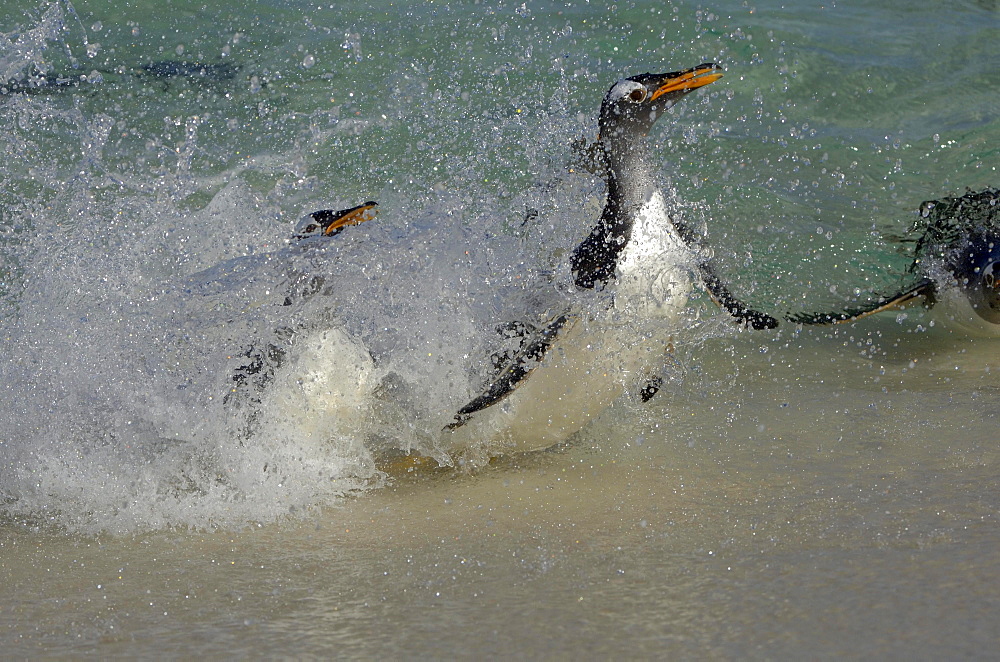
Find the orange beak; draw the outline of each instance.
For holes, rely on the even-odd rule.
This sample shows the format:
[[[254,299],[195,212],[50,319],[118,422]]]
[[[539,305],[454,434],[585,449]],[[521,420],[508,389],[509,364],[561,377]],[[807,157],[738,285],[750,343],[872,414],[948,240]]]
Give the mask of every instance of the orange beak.
[[[372,202],[368,202],[348,210],[344,211],[341,215],[324,227],[323,234],[327,236],[335,234],[347,226],[358,225],[373,218],[377,213],[376,207],[378,203]]]
[[[714,82],[723,76],[718,65],[711,63],[706,63],[684,71],[673,74],[667,74],[667,78],[654,91],[649,100],[654,100],[665,93],[680,91],[690,91]]]

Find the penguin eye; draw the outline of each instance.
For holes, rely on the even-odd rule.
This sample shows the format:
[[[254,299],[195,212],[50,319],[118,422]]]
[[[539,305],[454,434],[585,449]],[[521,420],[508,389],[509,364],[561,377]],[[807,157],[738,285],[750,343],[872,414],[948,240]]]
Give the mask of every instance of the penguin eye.
[[[639,87],[630,92],[628,96],[629,100],[636,102],[643,102],[647,97],[647,90],[643,87]]]

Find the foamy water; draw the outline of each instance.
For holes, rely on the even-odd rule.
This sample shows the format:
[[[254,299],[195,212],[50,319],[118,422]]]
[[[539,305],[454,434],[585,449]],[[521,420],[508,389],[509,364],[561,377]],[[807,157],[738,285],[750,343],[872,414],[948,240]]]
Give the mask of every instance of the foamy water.
[[[441,430],[480,387],[498,343],[497,325],[584,303],[569,286],[567,256],[600,214],[604,184],[581,165],[574,141],[594,139],[600,96],[621,75],[721,62],[726,78],[688,97],[651,135],[661,178],[675,212],[703,231],[723,276],[737,292],[768,312],[829,310],[895,286],[910,260],[909,229],[920,201],[997,185],[994,53],[997,9],[986,2],[944,8],[639,5],[609,8],[522,5],[397,7],[216,4],[200,12],[164,12],[155,2],[105,10],[63,1],[0,8],[0,74],[21,91],[0,95],[4,153],[0,174],[0,562],[4,585],[0,638],[12,655],[144,654],[559,657],[572,654],[693,657],[986,656],[995,644],[997,474],[995,341],[969,332],[955,312],[914,308],[828,329],[738,330],[697,291],[684,313],[658,396],[643,405],[628,383],[624,396],[562,448],[485,463],[494,448],[481,441],[458,453]],[[380,215],[311,251],[291,239],[298,218],[313,210],[344,208],[378,199]],[[372,386],[378,393],[331,417],[295,405],[312,383],[348,399]],[[377,460],[405,450],[464,468],[385,476]],[[268,378],[285,389],[251,389],[274,348],[288,357]],[[202,62],[199,70],[147,66],[165,62]],[[333,344],[342,362],[323,363]]]

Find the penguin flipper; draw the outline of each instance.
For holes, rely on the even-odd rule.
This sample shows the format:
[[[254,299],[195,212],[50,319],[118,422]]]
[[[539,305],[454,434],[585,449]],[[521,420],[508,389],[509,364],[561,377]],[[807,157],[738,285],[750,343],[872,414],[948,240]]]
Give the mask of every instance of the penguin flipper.
[[[738,299],[732,293],[716,274],[708,263],[702,262],[699,266],[699,271],[705,286],[714,302],[721,308],[725,310],[738,322],[757,330],[772,329],[778,326],[778,320],[770,315],[752,309]]]
[[[498,377],[502,371],[514,358],[520,354],[531,336],[538,333],[538,328],[530,323],[515,320],[499,324],[495,327],[497,334],[507,341],[512,341],[513,347],[509,346],[493,353],[489,358],[494,370],[493,378]]]
[[[374,218],[377,213],[378,202],[368,201],[360,205],[344,210],[320,210],[307,215],[300,223],[293,236],[299,240],[315,237],[332,237],[341,232],[348,226],[359,225]]]
[[[894,295],[886,297],[881,297],[875,302],[869,305],[851,308],[836,312],[786,314],[784,318],[788,321],[798,324],[809,325],[825,325],[851,322],[873,314],[889,310],[900,309],[918,298],[924,298],[929,304],[933,304],[936,287],[934,280],[924,278],[915,285]]]
[[[756,330],[771,329],[776,328],[779,323],[776,318],[751,308],[737,298],[722,281],[708,262],[703,260],[698,263],[698,270],[706,289],[714,302],[721,308],[730,314],[737,322]],[[671,218],[671,222],[681,238],[688,246],[697,249],[702,246],[702,237],[679,218]]]
[[[444,430],[449,431],[464,425],[474,413],[481,411],[499,402],[511,394],[543,360],[546,353],[566,326],[577,319],[569,314],[562,314],[549,321],[545,326],[539,329],[523,323],[513,323],[519,330],[524,329],[525,334],[532,332],[530,337],[524,337],[519,351],[506,363],[498,367],[498,372],[494,378],[488,382],[482,393],[460,409],[455,416],[455,422],[445,426]],[[496,366],[498,356],[502,357],[502,353],[496,353],[491,358]],[[505,327],[501,326],[498,331]]]

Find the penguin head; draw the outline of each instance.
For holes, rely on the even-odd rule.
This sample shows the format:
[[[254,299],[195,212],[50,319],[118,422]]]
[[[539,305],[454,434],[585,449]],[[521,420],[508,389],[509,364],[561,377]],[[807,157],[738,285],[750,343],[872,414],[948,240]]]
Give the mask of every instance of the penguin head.
[[[976,314],[984,320],[992,324],[1000,325],[1000,237],[994,237],[991,241],[983,237],[969,243],[969,247],[961,252],[965,259],[955,274]]]
[[[913,228],[924,232],[917,242],[915,259],[910,271],[926,271],[925,265],[941,264],[957,283],[961,293],[966,298],[978,317],[991,324],[1000,326],[1000,189],[988,188],[979,191],[968,190],[964,195],[926,201],[920,205],[920,219]]]
[[[619,80],[609,89],[602,103],[599,123],[601,140],[616,142],[629,142],[645,136],[659,117],[689,92],[722,78],[719,65],[706,63],[684,71],[661,74],[646,73]]]
[[[301,241],[309,241],[337,235],[346,227],[363,223],[374,218],[377,213],[377,202],[369,201],[357,206],[343,210],[322,210],[310,213],[299,221],[293,234],[294,239]]]

